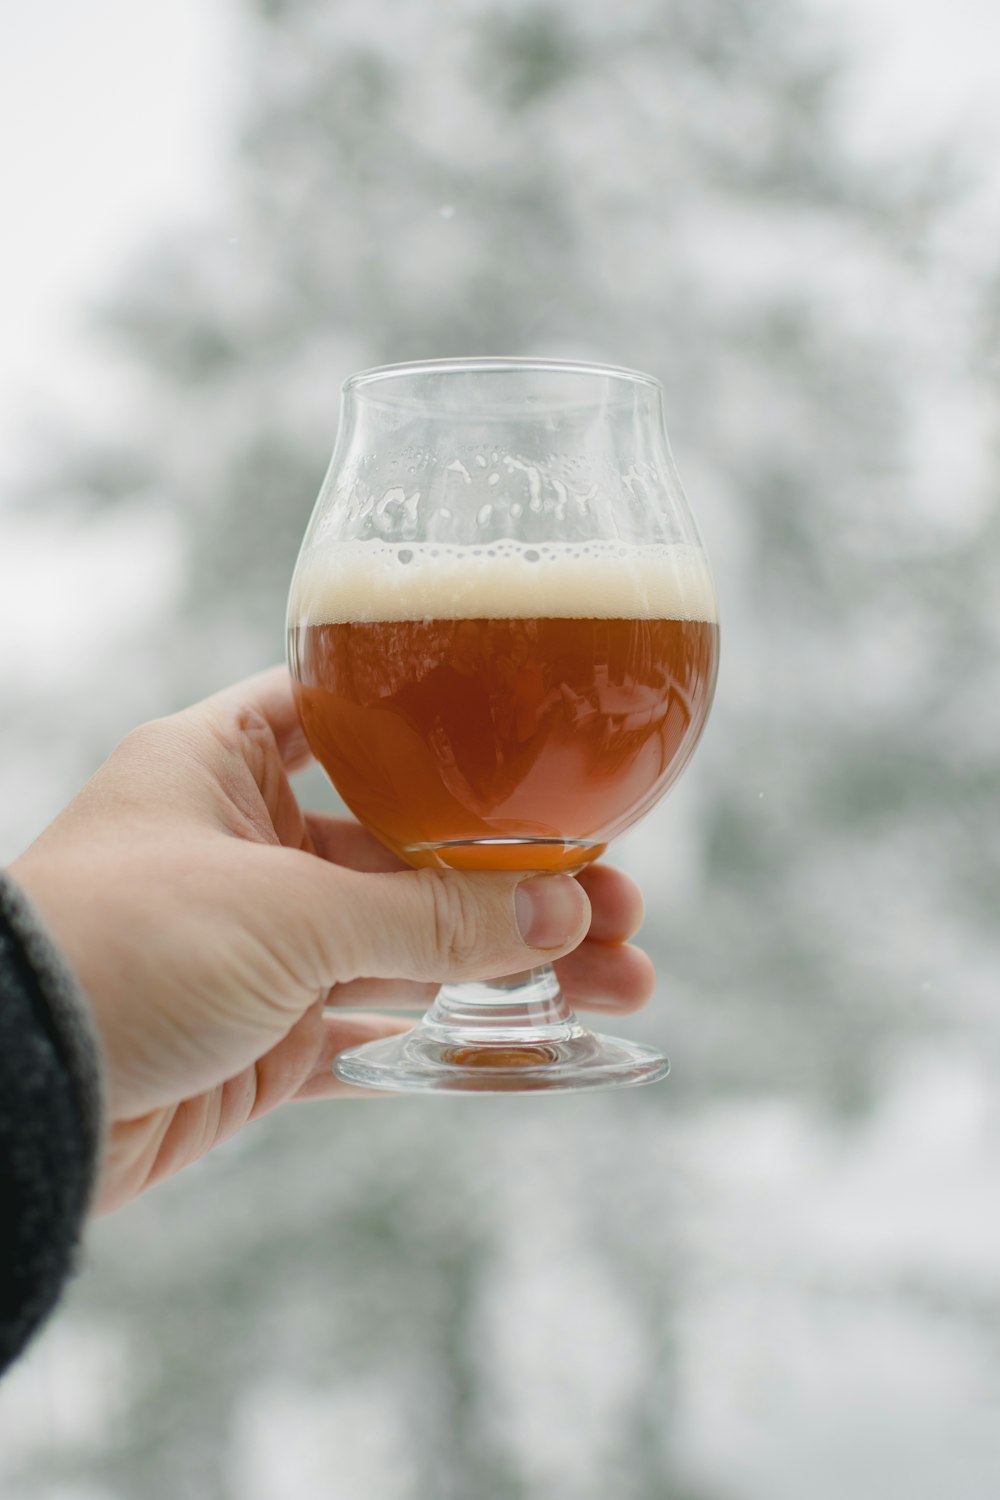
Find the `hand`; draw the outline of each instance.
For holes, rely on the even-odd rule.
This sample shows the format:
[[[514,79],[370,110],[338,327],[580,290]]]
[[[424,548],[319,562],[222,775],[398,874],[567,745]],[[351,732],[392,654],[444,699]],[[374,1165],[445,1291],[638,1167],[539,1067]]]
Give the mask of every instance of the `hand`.
[[[301,811],[287,777],[310,759],[284,669],[275,669],[130,734],[67,809],[11,869],[54,934],[90,999],[108,1063],[110,1129],[98,1207],[113,1208],[192,1161],[280,1102],[354,1092],[332,1077],[331,1062],[340,1050],[407,1028],[406,1019],[338,1011],[358,1004],[426,1006],[440,982],[512,973],[554,959],[570,1004],[623,1011],[644,1004],[654,985],[651,961],[626,941],[642,920],[641,897],[627,876],[600,864],[577,877],[407,870],[356,822]]]

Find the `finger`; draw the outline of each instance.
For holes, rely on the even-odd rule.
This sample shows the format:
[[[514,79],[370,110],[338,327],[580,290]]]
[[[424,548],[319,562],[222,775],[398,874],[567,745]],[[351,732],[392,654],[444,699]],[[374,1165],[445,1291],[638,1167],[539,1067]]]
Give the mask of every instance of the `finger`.
[[[588,937],[601,943],[624,943],[638,931],[644,917],[644,905],[641,891],[631,877],[615,867],[598,862],[585,868],[577,878],[591,900],[592,916]]]
[[[301,976],[317,990],[328,991],[337,983],[366,977],[443,982],[466,979],[486,979],[523,970],[560,957],[581,942],[590,923],[590,904],[581,886],[571,876],[528,876],[506,873],[463,873],[428,869],[381,874],[358,873],[297,852],[294,858],[294,891],[289,883],[283,893],[283,906],[295,915],[295,948]]]
[[[626,944],[604,945],[588,941],[559,961],[555,967],[565,997],[573,1008],[623,1013],[633,1012],[646,1004],[654,992],[656,981],[655,969],[649,957],[642,949]]]
[[[555,969],[566,998],[573,1007],[623,1013],[641,1008],[651,998],[657,977],[652,962],[643,950],[624,943],[608,945],[588,941],[555,963]],[[326,1006],[335,1009],[373,1008],[423,1011],[431,1004],[439,986],[433,982],[422,982],[398,978],[382,979],[365,977],[339,984],[327,995]]]
[[[296,711],[290,677],[286,667],[275,667],[252,676],[209,697],[185,712],[195,714],[207,712],[231,721],[237,730],[246,728],[255,718],[264,720],[272,731],[285,769],[290,772],[300,769],[311,759],[311,753]]]
[[[400,1034],[410,1029],[412,1023],[397,1018],[373,1015],[355,1014],[343,1017],[331,1016],[328,1011],[324,1017],[324,1032],[311,1072],[293,1097],[297,1100],[304,1101],[337,1097],[358,1097],[382,1091],[363,1090],[337,1079],[332,1071],[334,1059],[342,1051],[374,1041]]]
[[[407,866],[372,834],[354,819],[332,816],[316,812],[306,812],[305,822],[313,851],[325,860],[357,871],[379,873],[406,870]]]

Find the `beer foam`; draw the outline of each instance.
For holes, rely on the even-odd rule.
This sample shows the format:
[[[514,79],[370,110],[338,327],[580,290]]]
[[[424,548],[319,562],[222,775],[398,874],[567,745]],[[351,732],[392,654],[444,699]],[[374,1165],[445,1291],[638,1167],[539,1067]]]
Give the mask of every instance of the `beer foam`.
[[[711,622],[718,620],[715,591],[705,554],[696,546],[681,543],[633,545],[616,541],[554,542],[534,545],[507,540],[489,544],[390,543],[379,540],[327,542],[305,554],[296,571],[289,603],[289,625],[310,625],[430,619],[605,618],[675,619]]]

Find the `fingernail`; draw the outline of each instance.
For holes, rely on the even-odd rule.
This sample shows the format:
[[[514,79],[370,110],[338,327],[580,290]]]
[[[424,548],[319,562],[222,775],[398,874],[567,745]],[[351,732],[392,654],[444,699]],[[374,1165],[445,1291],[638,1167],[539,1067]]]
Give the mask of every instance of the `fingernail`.
[[[572,877],[563,875],[531,877],[521,883],[515,891],[515,910],[517,924],[522,938],[528,946],[542,949],[559,947],[577,931],[581,923],[581,889]]]

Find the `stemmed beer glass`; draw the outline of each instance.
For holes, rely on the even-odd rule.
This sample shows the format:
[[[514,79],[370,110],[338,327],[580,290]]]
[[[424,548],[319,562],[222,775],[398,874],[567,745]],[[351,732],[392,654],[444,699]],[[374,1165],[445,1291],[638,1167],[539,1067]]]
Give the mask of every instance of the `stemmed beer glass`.
[[[355,816],[410,865],[468,871],[579,872],[662,796],[692,754],[712,701],[718,654],[717,608],[710,570],[670,455],[657,380],[630,370],[557,361],[478,358],[390,366],[355,374],[344,385],[337,445],[295,567],[288,610],[289,657],[299,714],[312,750]],[[335,1072],[355,1084],[398,1091],[521,1091],[637,1084],[665,1075],[668,1060],[651,1047],[588,1032],[569,1010],[551,965],[506,978],[444,986],[424,1020],[405,1034],[341,1053]]]

